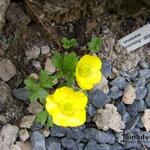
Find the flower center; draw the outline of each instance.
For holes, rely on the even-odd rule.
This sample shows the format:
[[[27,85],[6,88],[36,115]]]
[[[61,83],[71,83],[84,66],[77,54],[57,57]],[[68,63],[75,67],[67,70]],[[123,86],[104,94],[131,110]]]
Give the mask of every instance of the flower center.
[[[89,65],[83,65],[79,67],[79,72],[80,76],[85,77],[90,77],[92,73],[91,68]]]
[[[70,116],[73,115],[74,111],[73,107],[71,103],[62,103],[61,105],[60,103],[60,108],[63,114]]]

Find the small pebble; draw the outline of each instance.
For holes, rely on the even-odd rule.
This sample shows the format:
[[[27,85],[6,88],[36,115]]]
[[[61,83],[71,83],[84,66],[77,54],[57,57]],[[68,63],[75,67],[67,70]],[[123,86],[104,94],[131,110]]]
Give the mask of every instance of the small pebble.
[[[63,147],[66,148],[70,149],[75,145],[75,141],[74,141],[71,139],[69,139],[65,137],[66,138],[62,138],[61,142]]]
[[[13,96],[17,97],[16,98],[25,102],[28,103],[29,98],[29,94],[25,88],[17,88],[19,89],[14,89],[12,92]]]
[[[51,137],[47,139],[46,142],[46,150],[61,150],[61,144],[59,139],[53,138]]]
[[[140,77],[146,78],[146,79],[150,78],[150,69],[142,69],[144,70],[140,70],[140,71],[139,74],[140,72]]]
[[[110,76],[112,71],[112,67],[109,61],[105,60],[104,60],[102,64],[102,72],[105,77],[109,77]]]
[[[104,106],[108,103],[109,103],[111,99],[110,98],[109,96],[101,91],[96,89],[97,90],[90,91],[89,94],[89,99],[94,106],[98,108],[102,108]]]
[[[32,150],[46,150],[45,143],[45,139],[44,135],[37,131],[35,131],[32,133],[31,140],[32,146]]]
[[[49,53],[50,51],[50,47],[48,46],[42,46],[41,51],[42,54],[44,55]]]

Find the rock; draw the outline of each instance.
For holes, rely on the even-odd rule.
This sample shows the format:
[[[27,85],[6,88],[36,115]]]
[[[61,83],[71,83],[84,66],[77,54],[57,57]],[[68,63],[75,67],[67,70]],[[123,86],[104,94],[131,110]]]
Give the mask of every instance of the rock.
[[[22,150],[19,146],[15,144],[14,146],[14,144],[10,146],[10,150]]]
[[[121,76],[118,76],[118,77],[114,79],[114,80],[110,82],[110,85],[114,86],[122,90],[123,89],[127,86],[127,83],[125,78]]]
[[[31,50],[26,51],[27,61],[34,59],[37,59],[40,53],[40,48],[36,46],[33,46]]]
[[[83,131],[85,135],[85,138],[89,140],[94,140],[98,143],[103,144],[108,143],[109,144],[113,144],[115,141],[115,136],[110,132],[104,132],[100,130],[98,130],[94,128],[85,128]]]
[[[34,73],[30,74],[30,77],[36,80],[40,79],[39,78],[38,74]]]
[[[45,142],[45,138],[44,135],[37,131],[34,131],[31,137],[32,149],[33,150],[46,150]]]
[[[56,69],[51,60],[51,59],[48,58],[45,63],[45,69],[48,73],[53,74],[56,70]]]
[[[145,101],[148,107],[149,106],[150,108],[150,81],[147,85],[147,94],[145,98]]]
[[[142,122],[141,118],[140,118],[136,126],[136,127],[140,128],[144,128],[143,122]]]
[[[48,46],[42,46],[41,50],[41,54],[43,54],[44,55],[49,53],[50,51],[50,47]]]
[[[123,146],[117,142],[116,141],[113,145],[111,150],[124,150]]]
[[[147,89],[145,87],[139,86],[141,87],[136,87],[136,99],[140,100],[141,99],[145,98],[145,97],[147,93]]]
[[[75,145],[75,141],[74,141],[71,139],[69,139],[65,137],[66,138],[62,138],[61,142],[63,147],[69,149],[70,149]]]
[[[102,72],[105,77],[109,77],[111,75],[112,67],[109,61],[105,60],[104,59],[102,66]]]
[[[0,115],[0,124],[6,124],[7,122],[6,117],[2,115]]]
[[[144,126],[147,132],[148,131],[149,133],[150,129],[150,109],[145,109],[144,114],[142,118],[142,121]]]
[[[104,106],[108,103],[109,103],[111,99],[110,98],[108,95],[99,90],[94,90],[90,92],[89,93],[89,99],[94,106],[98,108],[102,108]]]
[[[30,129],[36,117],[35,115],[26,115],[28,116],[24,116],[21,120],[20,124],[18,125],[22,128],[26,128]]]
[[[85,147],[84,150],[100,150],[99,147],[99,146],[94,140],[90,140]]]
[[[18,127],[10,124],[8,124],[2,127],[4,128],[1,129],[0,136],[0,142],[1,150],[9,150],[9,146],[13,144],[14,144],[15,140],[16,142],[17,135],[19,130]]]
[[[38,102],[37,101],[35,102],[30,103],[29,107],[27,109],[29,112],[30,113],[34,115],[35,115],[43,110],[43,106]],[[35,108],[36,108],[36,109],[35,110]]]
[[[136,83],[136,87],[145,87],[146,83],[146,79],[144,78],[139,78],[137,82]]]
[[[122,115],[122,119],[124,123],[125,125],[126,123],[131,121],[131,117],[129,113],[127,111]]]
[[[104,144],[99,144],[99,150],[105,150],[103,149],[108,150],[112,150],[112,145]]]
[[[14,100],[12,96],[11,95],[11,91],[8,85],[0,81],[0,96],[1,94],[0,99],[0,110],[2,106],[3,107],[8,104],[11,103],[13,103]]]
[[[124,92],[123,98],[122,101],[126,104],[132,104],[136,98],[136,94],[135,91],[136,93],[135,88],[131,87],[133,86],[129,84],[126,88]]]
[[[39,61],[35,60],[32,61],[32,65],[36,70],[40,71],[38,70],[41,70],[42,67]]]
[[[0,30],[4,27],[5,23],[5,14],[9,6],[10,2],[10,0],[1,0],[0,3]]]
[[[21,149],[22,150],[32,150],[31,147],[31,142],[27,141],[28,142],[18,142],[17,140],[16,145],[18,145]]]
[[[21,129],[19,132],[19,136],[22,141],[24,142],[29,138],[29,134],[27,130],[25,129]]]
[[[69,128],[68,129],[67,131],[66,129],[66,134],[69,139],[71,139],[79,141],[83,138],[85,137],[85,136],[82,130],[81,130],[77,128],[71,128],[73,129]]]
[[[19,89],[14,89],[12,92],[13,96],[16,96],[14,97],[25,102],[28,103],[29,98],[29,94],[25,88],[17,88]]]
[[[16,69],[14,65],[11,61],[12,60],[6,59],[2,59],[0,62],[0,77],[4,82],[8,81],[17,73]]]
[[[48,128],[44,128],[42,131],[43,135],[46,137],[48,137],[50,134],[50,130]]]
[[[83,143],[76,143],[74,147],[73,146],[72,150],[83,150],[85,146]]]
[[[134,69],[138,64],[140,62],[142,55],[141,57],[142,53],[141,55],[142,52],[140,51],[136,53],[130,53],[130,55],[128,55],[128,57],[124,60],[126,61],[123,61],[120,67],[121,67],[121,69],[125,70],[125,71]]]
[[[128,72],[128,73],[130,77],[130,80],[132,80],[136,79],[139,74],[138,70],[135,69]]]
[[[46,150],[61,150],[61,144],[59,140],[54,138],[51,138],[51,137],[47,139],[46,142]]]
[[[142,77],[147,79],[150,78],[150,69],[143,69],[144,70],[140,70],[139,74],[141,78]]]
[[[148,69],[149,68],[149,64],[144,60],[142,59],[139,63],[140,67],[142,67],[144,69]]]
[[[104,40],[103,47],[104,51],[106,52],[113,51],[113,50],[115,43],[115,38],[113,36],[107,35]]]
[[[110,90],[108,94],[112,99],[117,99],[123,95],[123,92],[121,90],[120,91],[118,87],[114,86],[110,89]]]
[[[139,100],[137,100],[135,101],[137,106],[137,111],[140,112],[144,112],[145,108],[146,110],[146,105],[143,99]]]
[[[34,122],[31,127],[31,131],[38,131],[42,129],[43,127],[43,125],[38,123]]]
[[[125,105],[121,102],[119,102],[116,106],[117,107],[117,111],[118,111],[120,115],[121,113],[121,117],[124,113],[125,115],[126,109]]]
[[[96,85],[94,88],[95,89],[97,89],[104,92],[106,94],[108,94],[109,90],[108,81],[104,75],[102,75],[102,80],[97,84]]]
[[[132,118],[126,125],[126,127],[124,133],[126,134],[132,132],[133,130],[136,126],[140,118],[140,117],[141,116],[137,115],[133,117]]]
[[[137,115],[138,113],[136,102],[134,102],[134,103],[128,106],[127,109],[127,110],[132,117],[133,115],[133,117]]]
[[[91,104],[89,104],[87,108],[87,112],[90,117],[93,117],[96,113],[96,108]]]
[[[65,129],[62,127],[58,127],[60,126],[53,125],[50,131],[50,135],[53,137],[61,137],[65,136]]]
[[[106,130],[111,129],[117,132],[121,132],[125,127],[124,123],[121,121],[121,117],[119,113],[117,112],[117,108],[112,104],[107,104],[106,106],[105,104],[105,109],[100,109],[98,110],[96,115],[94,119],[95,122],[98,128],[103,130],[106,131]]]

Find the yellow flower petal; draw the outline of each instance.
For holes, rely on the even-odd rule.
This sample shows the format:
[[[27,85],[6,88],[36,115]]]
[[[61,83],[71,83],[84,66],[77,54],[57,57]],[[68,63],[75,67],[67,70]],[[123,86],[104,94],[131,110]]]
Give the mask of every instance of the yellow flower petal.
[[[78,85],[83,89],[87,89],[88,90],[93,88],[93,86],[99,82],[100,82],[102,74],[101,76],[101,74],[100,70],[102,66],[102,62],[101,61],[97,56],[86,55],[82,57],[79,61],[76,67],[76,71],[75,74]]]
[[[46,109],[50,115],[59,111],[58,106],[53,100],[53,95],[49,95],[48,97],[47,95],[46,102]]]
[[[85,122],[86,118],[86,113],[85,108],[87,104],[87,97],[83,92],[79,91],[73,91],[73,89],[68,87],[61,87],[63,88],[59,88],[53,93],[55,94],[47,96],[46,101],[46,109],[48,112],[50,116],[51,114],[54,123],[57,125],[65,127],[73,127],[82,125]]]
[[[83,125],[86,120],[86,111],[84,110],[79,110],[78,112],[77,110],[75,114],[74,112],[74,115],[70,117],[69,117],[68,121],[68,125],[73,127],[77,127],[78,126]]]
[[[75,108],[81,109],[85,109],[86,105],[87,105],[88,99],[86,95],[82,92],[81,91],[77,91],[76,93],[75,91],[75,94],[73,98],[73,100],[74,104],[73,104]],[[81,100],[79,100],[80,97]]]

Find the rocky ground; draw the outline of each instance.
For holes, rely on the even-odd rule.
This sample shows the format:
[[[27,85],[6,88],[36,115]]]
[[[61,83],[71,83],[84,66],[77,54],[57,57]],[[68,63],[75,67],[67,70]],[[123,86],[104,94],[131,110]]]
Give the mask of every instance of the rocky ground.
[[[127,6],[128,10],[116,11],[116,4],[115,8],[109,5],[106,10],[106,2],[100,3],[95,0],[93,4],[86,2],[83,6],[83,1],[79,0],[74,4],[73,0],[58,5],[58,0],[54,3],[47,1],[18,1],[0,0],[0,92],[0,150],[78,150],[146,150],[150,149],[150,139],[146,141],[136,138],[132,141],[123,139],[124,137],[133,136],[139,136],[146,135],[150,137],[150,70],[150,45],[147,45],[129,54],[116,43],[119,39],[150,21],[148,7],[143,3],[131,8]],[[84,126],[76,128],[63,128],[54,125],[50,130],[35,122],[35,117],[36,113],[42,110],[42,106],[38,102],[31,104],[29,102],[28,94],[24,87],[23,81],[29,75],[36,77],[36,75],[42,67],[53,74],[56,70],[50,59],[54,52],[63,50],[59,42],[62,37],[75,37],[80,44],[80,48],[74,50],[79,55],[86,52],[78,49],[85,49],[86,42],[94,35],[102,36],[104,40],[102,49],[97,55],[103,59],[103,66],[102,70],[103,76],[102,82],[97,85],[93,90],[88,92],[89,98],[89,103],[87,109],[87,120]]]

